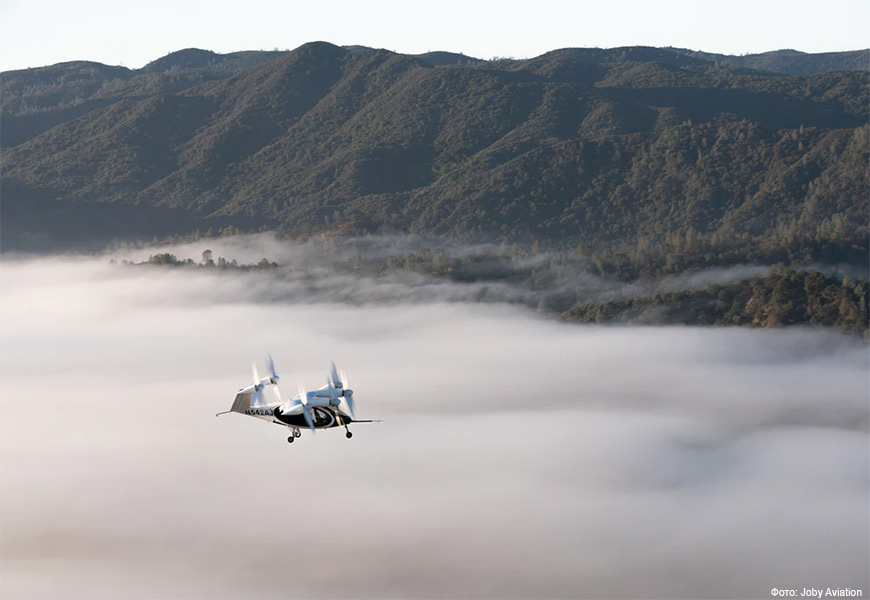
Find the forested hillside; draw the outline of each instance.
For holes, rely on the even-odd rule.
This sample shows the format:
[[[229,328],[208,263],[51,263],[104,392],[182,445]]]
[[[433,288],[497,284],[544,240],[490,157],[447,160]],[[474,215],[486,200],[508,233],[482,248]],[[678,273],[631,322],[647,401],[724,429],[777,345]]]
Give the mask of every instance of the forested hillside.
[[[187,49],[172,53],[154,61],[137,70],[91,62],[77,61],[30,69],[4,72],[2,76],[3,91],[0,112],[2,123],[0,130],[0,147],[12,147],[24,142],[54,126],[125,98],[139,99],[154,95],[179,92],[201,82],[225,78],[245,69],[270,61],[283,53],[276,51],[256,51],[221,54],[199,49]]]
[[[870,291],[867,280],[854,281],[847,277],[841,280],[825,276],[817,271],[800,272],[780,267],[770,269],[766,276],[743,279],[722,285],[712,285],[704,289],[661,293],[624,300],[580,303],[561,315],[564,320],[585,323],[624,323],[714,325],[734,325],[756,327],[780,327],[792,325],[821,325],[867,336],[870,323],[867,304]]]
[[[297,235],[356,233],[390,229],[525,242],[595,253],[615,251],[678,263],[694,251],[697,262],[753,255],[866,263],[868,210],[868,72],[842,71],[805,76],[787,76],[731,67],[663,48],[561,49],[530,60],[468,61],[440,54],[415,57],[385,51],[311,43],[287,53],[218,55],[192,50],[173,54],[131,74],[101,65],[74,63],[3,74],[3,132],[25,140],[3,149],[2,240],[5,248],[62,240],[66,242],[187,233],[197,228],[280,229]],[[24,119],[59,120],[29,129]],[[663,256],[663,246],[686,250]],[[98,83],[111,74],[114,87]]]

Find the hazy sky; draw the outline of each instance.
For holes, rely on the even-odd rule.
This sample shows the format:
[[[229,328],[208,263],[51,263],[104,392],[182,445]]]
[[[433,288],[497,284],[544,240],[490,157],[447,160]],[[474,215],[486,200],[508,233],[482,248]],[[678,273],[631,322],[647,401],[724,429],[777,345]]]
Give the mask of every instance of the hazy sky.
[[[305,303],[307,292],[298,288],[289,301],[259,301],[271,280],[266,275],[111,267],[103,257],[2,261],[0,278],[0,596],[11,598],[768,598],[770,588],[851,587],[868,594],[870,462],[868,439],[868,355],[866,342],[827,331],[573,326],[543,319],[533,312],[502,305],[410,301],[397,283],[393,302],[378,306]],[[272,351],[287,391],[300,381],[312,388],[324,382],[330,357],[349,373],[361,418],[383,418],[383,423],[353,426],[353,440],[332,429],[287,445],[285,428],[237,415],[214,417],[250,379],[249,362]],[[275,249],[268,244],[229,255],[248,261]],[[225,257],[233,242],[208,245]]]
[[[484,58],[496,56],[528,57],[561,47],[608,47],[628,45],[675,46],[734,54],[790,48],[811,52],[846,50],[868,47],[867,25],[870,20],[870,4],[864,0],[798,0],[791,2],[763,0],[733,0],[729,2],[702,2],[686,0],[600,2],[543,0],[470,2],[457,0],[422,3],[389,0],[313,2],[227,1],[184,1],[120,2],[104,0],[55,1],[0,0],[0,42],[2,46],[2,70],[39,66],[72,60],[90,60],[137,68],[172,51],[193,46],[223,52],[254,49],[291,49],[310,41],[323,40],[341,45],[360,44],[407,53],[447,50]]]

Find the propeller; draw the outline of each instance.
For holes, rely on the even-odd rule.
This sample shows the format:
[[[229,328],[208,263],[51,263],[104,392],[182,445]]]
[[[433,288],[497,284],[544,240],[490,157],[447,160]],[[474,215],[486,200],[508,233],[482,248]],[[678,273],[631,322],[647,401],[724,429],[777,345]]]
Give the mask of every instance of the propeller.
[[[355,407],[353,399],[353,391],[349,387],[349,381],[346,373],[342,370],[339,377],[339,373],[336,368],[334,361],[331,361],[331,376],[333,385],[338,389],[341,390],[340,396],[344,398],[349,412],[352,418],[355,419]]]
[[[300,382],[299,389],[300,399],[302,403],[303,409],[303,414],[306,421],[313,435],[315,434],[315,427],[310,413],[310,409],[308,405],[308,400],[307,393]]]
[[[339,379],[339,375],[335,365],[334,361],[331,361],[331,373],[330,373],[332,381],[332,385],[336,388],[341,389],[344,387],[341,379]]]
[[[267,356],[267,360],[270,373],[270,380],[272,384],[276,384],[280,378],[277,374],[275,368],[273,359],[270,353]]]
[[[250,367],[252,367],[253,385],[254,391],[252,397],[254,401],[251,405],[260,405],[264,403],[263,397],[261,392],[263,387],[261,383],[256,365],[253,361]]]

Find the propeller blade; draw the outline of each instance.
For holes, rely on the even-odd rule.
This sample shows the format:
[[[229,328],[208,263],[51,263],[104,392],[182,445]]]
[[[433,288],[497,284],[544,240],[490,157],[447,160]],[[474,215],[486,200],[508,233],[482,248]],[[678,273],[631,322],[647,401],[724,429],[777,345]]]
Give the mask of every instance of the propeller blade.
[[[274,393],[278,402],[280,403],[283,402],[281,393],[279,388],[277,384],[275,384],[273,390],[274,388]]]
[[[353,419],[355,419],[355,408],[353,398],[353,391],[347,388],[344,392],[344,397],[350,414]]]
[[[331,361],[331,375],[333,386],[340,389],[344,386],[344,382],[339,379],[339,375],[335,365],[334,361]]]
[[[315,428],[313,420],[310,413],[310,409],[308,405],[308,400],[307,393],[300,382],[299,389],[300,399],[302,403],[303,409],[303,414],[306,421],[313,435],[315,434]]]
[[[270,371],[271,379],[273,384],[279,380],[279,377],[276,372],[273,359],[270,353],[267,357],[268,366]]]
[[[252,362],[251,366],[252,368],[253,382],[255,386],[258,386],[260,381],[257,368],[256,363]]]
[[[310,414],[310,410],[307,405],[303,405],[303,414],[306,421],[313,435],[316,433],[315,427],[312,418]]]
[[[341,373],[341,377],[342,387],[345,389],[350,388],[349,383],[346,372],[345,373],[342,369]]]
[[[256,389],[252,395],[252,399],[251,406],[260,406],[264,404],[264,400],[262,392],[260,389]]]

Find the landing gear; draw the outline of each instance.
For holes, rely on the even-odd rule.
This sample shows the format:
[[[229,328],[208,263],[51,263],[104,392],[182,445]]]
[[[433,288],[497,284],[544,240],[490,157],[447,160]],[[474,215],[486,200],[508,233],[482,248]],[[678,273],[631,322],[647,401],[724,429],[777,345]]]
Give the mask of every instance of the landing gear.
[[[295,439],[301,437],[301,433],[299,429],[295,427],[291,428],[291,435],[287,438],[287,442],[289,443],[293,443]]]
[[[348,431],[347,430],[346,437],[346,438],[351,439],[353,435],[352,432]]]

